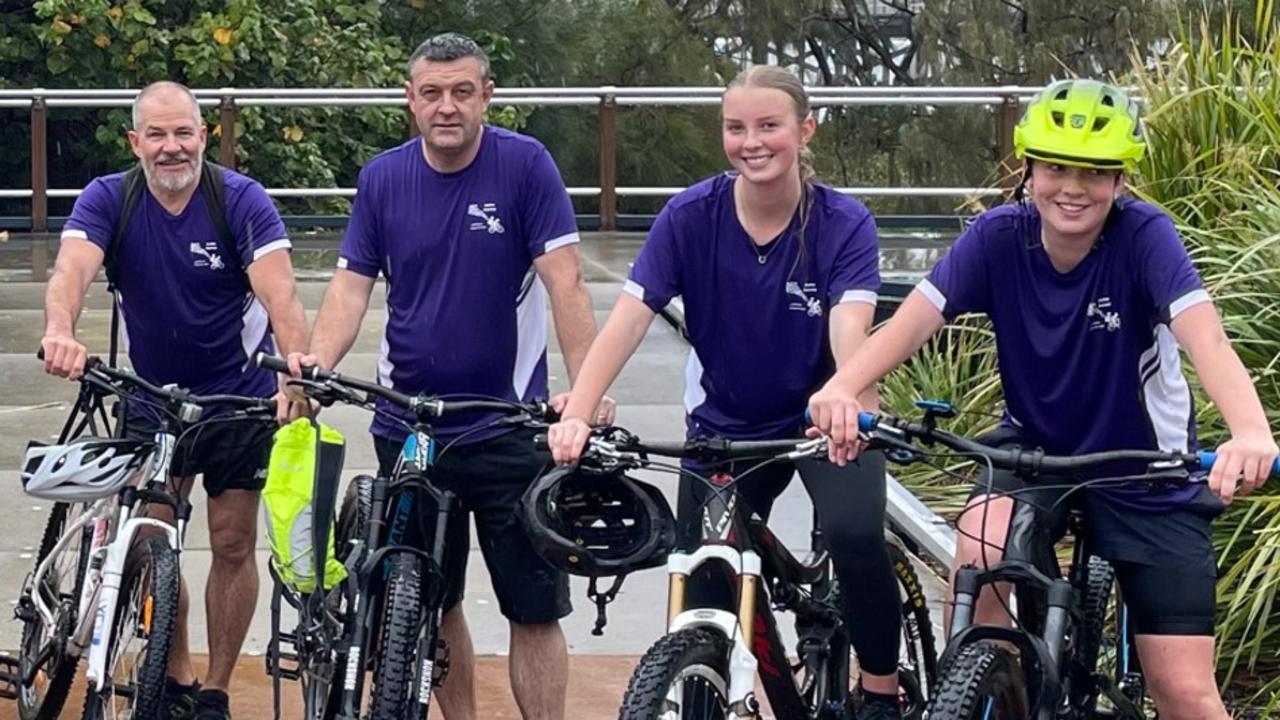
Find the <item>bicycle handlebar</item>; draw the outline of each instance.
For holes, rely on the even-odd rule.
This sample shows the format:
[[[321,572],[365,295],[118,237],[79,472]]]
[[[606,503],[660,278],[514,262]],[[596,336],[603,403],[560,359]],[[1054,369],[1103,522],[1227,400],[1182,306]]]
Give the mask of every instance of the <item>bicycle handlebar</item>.
[[[118,395],[125,393],[118,385],[125,385],[137,388],[163,399],[179,407],[181,419],[186,422],[193,422],[198,419],[204,408],[215,405],[225,405],[249,411],[274,411],[276,404],[273,399],[226,394],[196,395],[176,385],[159,386],[146,380],[129,370],[111,366],[94,355],[86,359],[82,381],[93,383]],[[44,360],[44,351],[41,347],[36,354],[37,359]],[[190,406],[193,410],[187,410],[184,406]],[[96,384],[92,378],[99,379]]]
[[[330,383],[385,399],[395,405],[409,411],[422,418],[438,418],[446,415],[473,412],[494,412],[509,415],[524,413],[549,421],[558,420],[558,414],[544,401],[528,403],[502,400],[443,400],[436,396],[426,395],[408,395],[382,385],[346,376],[314,366],[304,366],[301,370],[302,379],[317,383]],[[259,352],[255,357],[256,366],[284,374],[290,374],[287,362],[280,358]]]
[[[892,445],[891,439],[909,441],[916,439],[929,443],[937,443],[961,453],[983,455],[997,468],[1022,473],[1060,475],[1089,469],[1116,462],[1172,463],[1189,470],[1209,470],[1216,460],[1216,453],[1211,451],[1187,452],[1151,450],[1121,450],[1091,453],[1072,456],[1051,456],[1038,449],[1020,449],[1004,450],[991,447],[937,428],[930,423],[920,423],[885,415],[861,412],[858,419],[859,430],[869,436],[873,447],[876,443],[876,433],[886,433],[891,437],[882,439],[881,445]],[[1280,478],[1280,457],[1272,464],[1271,478]]]
[[[654,455],[672,458],[701,460],[705,462],[718,462],[765,456],[774,456],[779,459],[824,458],[827,452],[826,438],[751,441],[739,441],[720,438],[701,438],[692,440],[647,442],[619,428],[612,428],[612,438],[595,435],[589,438],[586,454],[604,458],[619,459],[627,455],[641,456]],[[533,441],[539,450],[548,450],[546,435],[537,435]]]

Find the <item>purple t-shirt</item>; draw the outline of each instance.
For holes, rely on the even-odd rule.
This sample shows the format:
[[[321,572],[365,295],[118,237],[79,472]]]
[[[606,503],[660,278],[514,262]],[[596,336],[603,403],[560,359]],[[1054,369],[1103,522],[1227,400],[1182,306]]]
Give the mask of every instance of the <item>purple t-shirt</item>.
[[[377,155],[360,172],[356,200],[337,266],[375,279],[381,272],[387,283],[387,317],[381,348],[378,382],[406,393],[492,396],[513,401],[547,396],[547,295],[531,264],[536,257],[579,241],[572,205],[554,161],[538,140],[486,125],[477,157],[467,168],[447,175],[434,171],[426,162],[419,138]],[[495,416],[464,415],[442,418],[432,424],[440,438],[466,444],[502,433],[503,429],[485,429]],[[407,434],[403,427],[378,413],[372,423],[373,434],[398,441]],[[380,409],[409,421],[410,416],[382,402]]]
[[[274,353],[267,312],[252,292],[245,270],[256,260],[273,251],[291,248],[280,214],[260,183],[228,169],[225,173],[225,220],[235,239],[239,262],[222,259],[222,245],[201,191],[197,190],[181,213],[172,216],[145,187],[125,230],[120,247],[115,248],[118,271],[117,291],[128,354],[136,373],[155,384],[173,383],[199,394],[225,393],[265,397],[276,392],[275,374],[255,367],[251,360],[257,352]],[[95,178],[78,198],[60,237],[88,240],[106,251],[122,210],[124,173]]]
[[[1185,309],[1210,299],[1169,217],[1149,203],[1125,199],[1111,212],[1097,245],[1075,268],[1061,274],[1052,265],[1040,241],[1042,222],[1033,206],[1004,205],[981,215],[917,287],[949,320],[969,311],[988,314],[996,332],[999,369],[1006,400],[1006,422],[1018,427],[1022,436],[1052,454],[1069,455],[1120,449],[1195,450],[1196,444],[1192,396],[1182,371],[1178,345],[1168,324]],[[1180,504],[1195,494],[1194,488],[1153,495],[1145,485],[1105,491],[1105,495],[1140,508],[1165,508]]]
[[[624,287],[657,313],[678,295],[683,297],[686,323],[692,347],[686,370],[685,402],[689,435],[696,437],[716,436],[734,439],[764,439],[791,436],[802,426],[807,399],[835,370],[829,337],[829,308],[843,302],[876,303],[879,285],[877,232],[873,216],[861,203],[817,184],[802,244],[797,235],[799,214],[788,229],[764,247],[757,248],[736,217],[733,195],[734,174],[721,174],[698,183],[671,199],[659,215]]]

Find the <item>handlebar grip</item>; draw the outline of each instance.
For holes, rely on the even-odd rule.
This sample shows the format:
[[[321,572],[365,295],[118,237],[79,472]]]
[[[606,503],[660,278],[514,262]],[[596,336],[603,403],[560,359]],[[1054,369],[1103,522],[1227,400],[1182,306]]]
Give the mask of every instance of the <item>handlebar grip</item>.
[[[276,356],[260,352],[255,357],[255,361],[258,367],[284,374],[290,374],[290,372],[287,361]],[[302,366],[302,375],[304,379],[313,380],[317,380],[319,368],[314,366]]]
[[[1200,468],[1208,471],[1215,464],[1216,458],[1216,452],[1210,451],[1201,451],[1198,453]],[[1280,458],[1273,462],[1270,474],[1271,479],[1280,478]]]
[[[45,358],[45,352],[43,346],[40,346],[35,353],[37,360],[43,361]]]
[[[863,411],[858,414],[858,429],[861,431],[869,431],[874,430],[878,422],[879,416],[875,414]],[[806,424],[812,424],[812,417],[809,409],[805,408],[804,419]]]
[[[537,434],[533,439],[535,450],[540,451],[549,451],[549,447],[547,435],[543,434]]]

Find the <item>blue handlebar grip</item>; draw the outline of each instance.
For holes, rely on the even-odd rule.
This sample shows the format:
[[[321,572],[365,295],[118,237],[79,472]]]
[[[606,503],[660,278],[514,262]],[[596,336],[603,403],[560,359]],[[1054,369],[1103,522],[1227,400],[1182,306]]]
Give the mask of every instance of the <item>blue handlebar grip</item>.
[[[859,413],[858,420],[858,426],[860,431],[870,431],[874,429],[877,422],[878,416],[864,411]],[[804,414],[804,419],[806,423],[812,425],[812,419],[810,411],[806,408]]]
[[[1216,452],[1210,451],[1200,451],[1198,454],[1201,469],[1210,470],[1216,461]],[[1280,457],[1273,464],[1270,474],[1271,479],[1280,478]]]

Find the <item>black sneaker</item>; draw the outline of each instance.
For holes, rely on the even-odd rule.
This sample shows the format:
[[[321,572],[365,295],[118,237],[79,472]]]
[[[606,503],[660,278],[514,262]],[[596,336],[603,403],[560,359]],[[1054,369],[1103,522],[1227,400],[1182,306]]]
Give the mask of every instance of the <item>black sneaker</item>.
[[[903,720],[897,697],[885,696],[869,696],[864,692],[862,705],[855,716],[857,720]]]
[[[196,696],[200,689],[199,682],[194,682],[188,686],[179,683],[171,677],[167,677],[165,683],[164,698],[165,710],[164,717],[170,720],[194,720],[196,709]]]
[[[196,699],[194,720],[230,720],[229,704],[227,692],[221,690],[203,689],[198,692]]]

